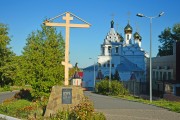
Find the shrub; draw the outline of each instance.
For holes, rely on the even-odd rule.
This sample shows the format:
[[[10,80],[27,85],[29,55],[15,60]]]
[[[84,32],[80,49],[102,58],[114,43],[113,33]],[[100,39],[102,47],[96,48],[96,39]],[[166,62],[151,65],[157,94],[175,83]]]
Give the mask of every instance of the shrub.
[[[111,88],[109,88],[109,84],[108,80],[103,80],[101,81],[97,83],[96,82],[95,88],[95,92],[98,93],[105,95],[107,95],[109,92]]]
[[[127,89],[124,88],[123,83],[122,85],[119,81],[115,80],[116,81],[112,81],[111,84],[111,95],[128,95],[129,94]]]
[[[32,97],[29,89],[21,89],[20,92],[16,93],[14,97],[18,99],[21,99],[32,100]]]
[[[101,113],[98,113],[94,112],[94,107],[91,101],[87,98],[86,98],[81,101],[82,102],[72,108],[71,110],[61,111],[59,111],[56,115],[51,117],[50,119],[53,120],[58,120],[56,119],[61,120],[106,120],[105,116]]]
[[[83,100],[80,104],[79,104],[73,108],[71,114],[72,118],[76,118],[82,120],[86,120],[87,119],[88,120],[88,117],[90,119],[94,112],[94,108],[92,102],[90,102],[90,100],[86,98],[84,99]]]
[[[119,95],[126,95],[130,94],[128,92],[120,82],[116,80],[111,81],[110,85],[108,80],[103,80],[97,83],[96,84],[95,88],[95,92],[98,93],[106,95],[110,94],[111,95],[116,95],[114,96]]]
[[[3,87],[3,91],[11,91],[10,85],[6,85]]]

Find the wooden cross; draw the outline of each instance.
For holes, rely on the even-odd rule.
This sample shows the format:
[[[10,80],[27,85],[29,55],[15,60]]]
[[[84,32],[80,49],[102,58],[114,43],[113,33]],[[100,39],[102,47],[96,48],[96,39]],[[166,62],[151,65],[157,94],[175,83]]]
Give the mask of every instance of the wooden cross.
[[[65,38],[65,61],[61,62],[63,63],[61,64],[65,66],[65,80],[64,84],[65,86],[69,85],[69,68],[73,66],[69,63],[69,41],[70,27],[77,28],[89,28],[90,26],[90,24],[78,17],[69,12],[67,12],[63,14],[49,20],[47,20],[43,23],[47,26],[65,27],[66,30],[65,35],[66,33]],[[66,21],[65,23],[59,23],[51,22],[49,21],[57,18],[65,14],[62,19]],[[82,21],[85,23],[87,24],[71,24],[70,21],[74,19],[73,18],[72,16],[73,16]]]
[[[113,13],[111,14],[112,20],[114,20],[115,13],[114,15]]]
[[[139,27],[137,22],[135,23],[136,25],[136,32],[139,32]]]
[[[116,28],[117,26],[116,30],[118,33],[118,29],[119,25],[120,24],[116,23]]]

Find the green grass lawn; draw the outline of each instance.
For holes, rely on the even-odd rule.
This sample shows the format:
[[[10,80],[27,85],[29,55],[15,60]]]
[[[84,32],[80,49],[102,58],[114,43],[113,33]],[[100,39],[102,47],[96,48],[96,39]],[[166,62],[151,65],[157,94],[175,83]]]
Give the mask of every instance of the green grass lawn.
[[[28,86],[8,86],[0,87],[0,92],[11,91],[15,90],[28,89],[32,89],[30,85],[26,85]]]
[[[30,104],[32,103],[26,100],[14,100],[10,99],[12,100],[6,100],[4,103],[0,104],[0,113],[3,114],[16,117],[24,116],[25,115],[25,111],[22,111],[22,109],[26,106],[32,105]]]
[[[131,95],[127,96],[121,96],[123,95],[119,96],[112,96],[114,97],[128,100],[133,101],[144,103],[153,105],[167,109],[171,111],[173,111],[179,113],[180,113],[180,102],[168,101],[163,99],[157,100],[153,100],[151,103],[149,100],[145,100],[141,98],[132,96]]]
[[[40,102],[34,102],[22,99],[16,99],[13,98],[5,100],[1,105],[0,103],[0,114],[2,114],[18,118],[22,119],[26,119],[29,118],[27,119],[33,118],[34,120],[35,116],[38,116],[38,119],[42,119],[43,112],[42,107],[40,104]]]

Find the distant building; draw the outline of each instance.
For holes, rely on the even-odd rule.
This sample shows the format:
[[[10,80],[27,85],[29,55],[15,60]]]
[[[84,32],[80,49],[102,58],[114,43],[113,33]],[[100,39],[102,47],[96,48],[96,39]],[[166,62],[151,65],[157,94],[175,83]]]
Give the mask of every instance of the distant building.
[[[73,75],[70,80],[71,80],[71,85],[76,86],[82,86],[82,84],[83,72],[79,70],[77,64],[79,63],[76,63],[74,68],[75,70],[75,71]]]
[[[170,95],[180,96],[180,65],[179,60],[180,62],[180,42],[174,42],[173,49],[173,55],[158,57],[156,57],[152,58],[152,77],[153,95],[160,97],[164,97],[163,96],[168,94],[168,95],[172,94]],[[149,62],[148,60],[147,67],[147,80],[149,84]]]
[[[114,73],[115,75],[115,71],[119,73],[120,80],[123,81],[129,81],[133,73],[137,81],[145,82],[146,78],[146,59],[149,57],[145,51],[141,48],[141,44],[142,38],[138,32],[136,31],[133,35],[133,30],[129,23],[128,21],[128,23],[124,29],[124,37],[116,31],[115,32],[114,25],[114,21],[111,21],[111,25],[110,30],[107,34],[104,40],[103,44],[101,44],[101,52],[99,56],[98,55],[98,60],[97,64],[93,65],[90,66],[83,69],[84,74],[83,81],[83,87],[89,88],[93,88],[97,80],[100,80],[106,77],[107,79],[112,73],[112,80],[113,78]]]
[[[78,72],[76,70],[72,78],[71,79],[71,85],[76,86],[82,86],[82,82],[83,72]]]

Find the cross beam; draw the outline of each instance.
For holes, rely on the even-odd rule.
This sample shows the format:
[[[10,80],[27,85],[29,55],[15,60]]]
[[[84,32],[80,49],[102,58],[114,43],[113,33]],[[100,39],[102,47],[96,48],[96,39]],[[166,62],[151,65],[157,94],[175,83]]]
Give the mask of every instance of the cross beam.
[[[77,28],[89,28],[90,26],[90,24],[70,24],[70,20],[73,20],[73,17],[72,17],[70,12],[66,12],[65,14],[67,14],[61,19],[65,20],[65,23],[56,23],[48,21],[46,21],[43,23],[47,26],[52,26],[61,27],[65,27],[66,30],[65,35],[66,33],[65,38],[65,61],[61,62],[63,63],[61,64],[65,66],[65,80],[64,84],[65,86],[69,85],[69,68],[73,66],[69,63],[69,41],[70,27]],[[79,19],[80,18],[73,15],[75,17]],[[80,20],[84,22],[84,20],[80,19]]]

